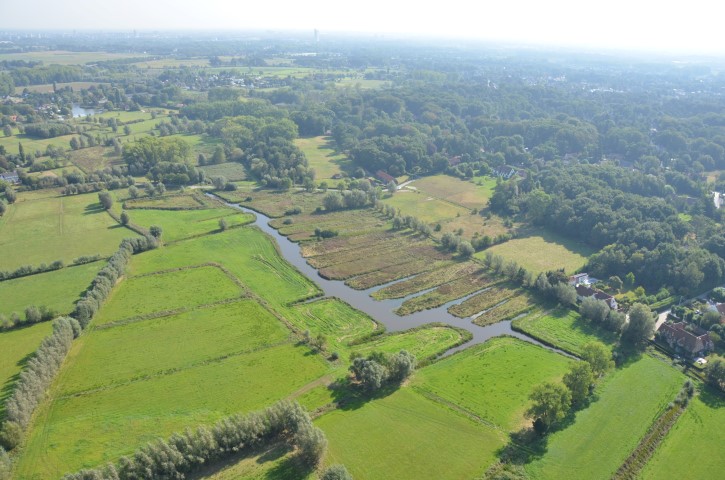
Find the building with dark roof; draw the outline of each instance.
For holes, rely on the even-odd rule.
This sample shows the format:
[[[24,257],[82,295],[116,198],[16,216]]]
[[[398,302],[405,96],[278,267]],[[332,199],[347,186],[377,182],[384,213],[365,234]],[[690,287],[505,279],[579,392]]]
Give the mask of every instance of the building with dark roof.
[[[691,356],[703,356],[714,349],[714,345],[712,340],[707,333],[707,332],[697,327],[691,326],[692,331],[685,328],[685,322],[680,322],[676,323],[665,323],[659,329],[659,333],[670,346],[670,347],[679,352],[685,353]]]

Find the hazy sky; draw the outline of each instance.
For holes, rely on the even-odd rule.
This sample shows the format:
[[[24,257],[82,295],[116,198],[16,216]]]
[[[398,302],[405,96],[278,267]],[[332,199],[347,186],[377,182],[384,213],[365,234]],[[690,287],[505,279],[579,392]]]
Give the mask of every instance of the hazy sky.
[[[675,52],[725,53],[725,31],[721,29],[725,7],[717,6],[717,0],[691,0],[676,3],[665,0],[615,0],[601,1],[571,0],[460,0],[426,1],[365,0],[361,1],[326,0],[123,0],[116,2],[101,0],[0,0],[0,29],[111,29],[115,30],[210,29],[268,29],[320,30],[322,34],[333,31],[406,33],[438,36],[475,38],[547,44],[664,50]]]

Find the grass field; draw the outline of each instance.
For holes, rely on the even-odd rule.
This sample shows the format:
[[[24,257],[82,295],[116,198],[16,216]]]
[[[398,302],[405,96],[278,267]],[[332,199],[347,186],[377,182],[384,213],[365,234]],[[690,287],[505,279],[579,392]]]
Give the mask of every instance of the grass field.
[[[18,478],[56,478],[67,472],[115,459],[131,452],[141,444],[159,436],[165,437],[188,426],[211,423],[226,415],[262,408],[286,396],[323,375],[329,369],[318,355],[306,355],[307,349],[286,344],[203,364],[138,381],[77,396],[57,397],[57,390],[51,390],[52,403],[44,405],[37,414],[37,426],[30,433],[24,454],[17,466]],[[56,385],[63,386],[62,375]]]
[[[82,90],[87,89],[93,86],[108,85],[108,83],[100,82],[87,82],[79,81],[77,82],[70,82],[56,83],[57,90],[69,87],[73,89],[74,92],[78,92]],[[21,86],[16,87],[15,90],[16,95],[22,94],[26,89],[30,92],[41,93],[50,93],[54,92],[54,84],[49,84]],[[4,57],[9,54],[0,54],[0,62],[3,56]]]
[[[720,395],[706,388],[695,398],[690,403],[683,415],[679,418],[641,474],[641,479],[684,478],[719,478],[722,474],[722,447],[725,443],[725,401]]]
[[[27,327],[0,333],[0,419],[4,418],[4,412],[5,400],[9,395],[16,376],[19,372],[30,354],[35,351],[43,339],[51,333],[52,329],[51,322],[44,322]]]
[[[220,465],[215,464],[191,478],[210,480],[236,480],[240,479],[251,480],[314,480],[318,478],[316,474],[300,468],[294,457],[294,453],[287,447],[283,445],[278,445],[255,455],[239,460],[233,459]]]
[[[223,260],[228,269],[282,310],[288,300],[301,298],[315,291],[311,285],[279,258],[269,239],[256,229],[242,228],[216,235],[202,237],[134,256],[130,271],[137,276],[126,279],[118,286],[93,322],[91,331],[76,343],[50,394],[51,401],[43,405],[38,413],[38,426],[30,432],[26,449],[18,468],[19,478],[46,478],[118,458],[148,440],[201,423],[210,423],[224,415],[263,407],[279,399],[294,395],[330,371],[328,364],[305,347],[295,345],[288,329],[256,300],[245,300],[205,307],[193,307],[238,295],[241,289],[220,270],[210,266],[141,276],[137,275],[204,261]],[[131,315],[147,315],[146,319],[124,324],[107,323]],[[158,317],[158,313],[178,307],[192,308],[182,313]]]
[[[406,387],[384,398],[353,406],[348,410],[337,410],[324,415],[315,422],[326,433],[329,443],[326,463],[343,463],[356,480],[389,478],[404,479],[474,478],[482,474],[495,459],[495,451],[505,443],[504,434],[452,411],[421,396]]]
[[[228,162],[220,164],[209,165],[198,167],[199,169],[204,171],[208,179],[216,176],[223,176],[229,181],[239,181],[247,179],[247,175],[246,170],[242,164],[233,162]]]
[[[245,186],[234,192],[219,192],[219,196],[232,203],[239,203],[243,206],[259,211],[271,217],[282,217],[289,210],[295,207],[299,207],[306,213],[313,212],[316,208],[321,206],[324,195],[320,192],[314,193],[309,193],[301,191],[289,191],[285,192],[281,191],[265,190]],[[252,198],[248,202],[247,198]]]
[[[109,167],[115,162],[121,161],[119,157],[115,155],[112,147],[107,147],[97,146],[70,151],[70,158],[73,163],[84,172],[89,173]]]
[[[6,60],[10,61],[14,60],[39,61],[47,65],[55,64],[64,65],[79,65],[96,62],[129,58],[142,57],[146,56],[145,54],[129,53],[130,54],[99,52],[81,52],[57,50],[52,51],[13,53],[0,54],[0,61]]]
[[[354,352],[364,355],[378,351],[390,354],[397,353],[401,350],[406,350],[416,356],[417,360],[421,362],[432,359],[452,347],[471,338],[469,333],[444,325],[425,325],[415,329],[388,334],[352,348]]]
[[[422,193],[401,190],[393,195],[383,199],[382,202],[388,204],[400,210],[402,215],[410,215],[416,217],[421,221],[431,225],[459,216],[470,215],[470,209],[459,206]]]
[[[68,267],[58,270],[0,282],[0,313],[7,314],[18,312],[22,318],[25,307],[32,305],[38,306],[43,305],[61,314],[69,314],[73,309],[74,303],[88,287],[98,271],[105,265],[104,260],[83,265]]]
[[[40,152],[40,156],[45,155],[46,150],[49,145],[66,150],[70,149],[70,141],[75,135],[67,135],[44,139],[37,139],[24,135],[16,135],[8,137],[0,137],[0,146],[4,146],[6,150],[9,154],[17,155],[19,152],[19,143],[22,143],[25,154]]]
[[[609,479],[636,446],[654,420],[675,396],[684,381],[684,376],[669,365],[657,359],[645,355],[638,361],[610,374],[595,393],[596,400],[588,407],[578,412],[573,424],[550,435],[545,454],[525,467],[532,479]]]
[[[268,312],[253,301],[245,299],[232,303],[197,309],[184,313],[108,328],[97,328],[82,339],[82,345],[74,349],[59,389],[59,395],[65,396],[100,388],[104,388],[196,366],[214,359],[221,359],[289,341],[290,332]]]
[[[499,255],[508,260],[514,260],[521,266],[530,271],[536,273],[563,268],[568,273],[572,273],[583,266],[587,261],[587,257],[594,252],[590,247],[542,229],[537,229],[529,234],[492,247],[484,251],[474,254],[478,258],[484,258],[486,251]]]
[[[121,239],[136,236],[133,232],[117,224],[101,207],[96,193],[64,197],[55,197],[40,199],[26,199],[25,194],[21,192],[17,201],[0,220],[0,250],[14,254],[0,256],[0,269],[14,269],[22,265],[35,265],[61,260],[67,264],[79,256],[99,254],[108,255],[117,250]]]
[[[599,341],[612,346],[616,341],[616,335],[603,329],[598,328],[582,320],[578,312],[563,308],[559,308],[543,312],[536,312],[513,322],[515,327],[534,337],[561,349],[578,355],[585,344],[592,341]]]
[[[490,178],[478,185],[471,181],[466,181],[446,175],[441,174],[417,179],[408,186],[413,187],[425,195],[448,201],[469,209],[480,209],[486,206],[495,186],[495,180]]]
[[[373,333],[384,328],[362,312],[356,310],[343,301],[333,298],[329,298],[294,306],[285,312],[285,316],[301,333],[308,329],[313,336],[320,334],[326,335],[329,351],[341,353],[349,350],[349,342]]]
[[[144,276],[128,278],[114,291],[94,321],[96,325],[119,321],[152,313],[172,310],[180,308],[191,308],[237,297],[243,293],[239,286],[226,276],[224,272],[213,266],[197,267]]]
[[[336,153],[330,144],[331,140],[329,137],[321,136],[295,139],[295,145],[303,151],[309,163],[309,167],[314,169],[316,174],[315,178],[318,183],[321,181],[328,181],[328,185],[332,186],[332,179],[333,175],[340,174],[351,169],[352,163],[345,155]]]
[[[226,222],[228,228],[249,224],[254,221],[253,215],[225,208],[182,211],[173,211],[145,209],[135,209],[128,212],[131,222],[147,228],[153,225],[161,226],[163,230],[163,240],[168,243],[191,237],[220,231],[219,222],[222,217]]]
[[[132,263],[132,272],[136,275],[209,262],[217,262],[223,265],[253,291],[273,305],[282,306],[318,294],[319,290],[315,285],[280,257],[272,240],[256,228],[245,227],[226,231],[226,232],[178,242],[163,249],[150,251],[135,257]]]
[[[415,389],[462,408],[506,431],[517,430],[526,421],[523,416],[528,404],[528,397],[534,384],[560,379],[567,370],[571,360],[543,348],[511,337],[498,337],[441,360],[417,372],[412,384]]]

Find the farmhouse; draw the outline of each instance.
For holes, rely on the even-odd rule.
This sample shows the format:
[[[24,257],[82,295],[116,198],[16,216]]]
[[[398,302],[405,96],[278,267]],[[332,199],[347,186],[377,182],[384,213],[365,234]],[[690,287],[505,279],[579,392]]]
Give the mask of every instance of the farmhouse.
[[[389,184],[391,181],[395,183],[395,178],[390,175],[382,170],[378,170],[375,175],[377,179],[386,184]]]
[[[612,310],[617,310],[618,306],[616,300],[613,296],[607,294],[599,290],[589,287],[589,286],[580,284],[576,286],[577,299],[582,300],[585,298],[592,297],[598,300],[604,301]]]
[[[0,176],[0,180],[2,180],[8,182],[12,184],[19,184],[20,182],[19,177],[17,171],[13,171],[11,172],[1,173]]]
[[[692,356],[699,356],[704,355],[714,349],[714,344],[705,330],[692,326],[693,332],[686,330],[684,321],[676,323],[665,323],[659,328],[659,332],[667,343],[674,349],[685,353]]]
[[[589,277],[587,273],[582,273],[578,274],[572,275],[569,278],[569,284],[575,286],[581,284],[587,285],[591,283]]]

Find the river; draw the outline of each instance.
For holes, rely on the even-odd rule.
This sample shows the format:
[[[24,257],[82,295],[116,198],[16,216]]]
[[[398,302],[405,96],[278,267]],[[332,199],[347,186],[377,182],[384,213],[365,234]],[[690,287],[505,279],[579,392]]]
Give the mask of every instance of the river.
[[[239,205],[225,202],[227,206],[255,215],[256,219],[253,224],[275,239],[283,257],[303,274],[319,286],[326,297],[337,297],[359,310],[364,312],[385,326],[388,331],[395,332],[409,329],[433,322],[439,322],[461,328],[470,332],[474,336],[470,341],[447,351],[446,356],[475,344],[480,344],[493,337],[507,335],[515,337],[570,357],[568,353],[555,349],[511,328],[511,320],[483,327],[473,324],[470,318],[459,318],[448,313],[447,308],[453,304],[460,302],[462,299],[455,300],[437,308],[423,311],[404,316],[398,316],[393,312],[404,300],[421,294],[415,294],[403,299],[385,300],[378,301],[370,297],[370,293],[385,286],[381,285],[365,290],[354,290],[340,281],[321,278],[316,269],[309,265],[301,253],[299,244],[291,241],[269,225],[271,219],[265,215]]]

